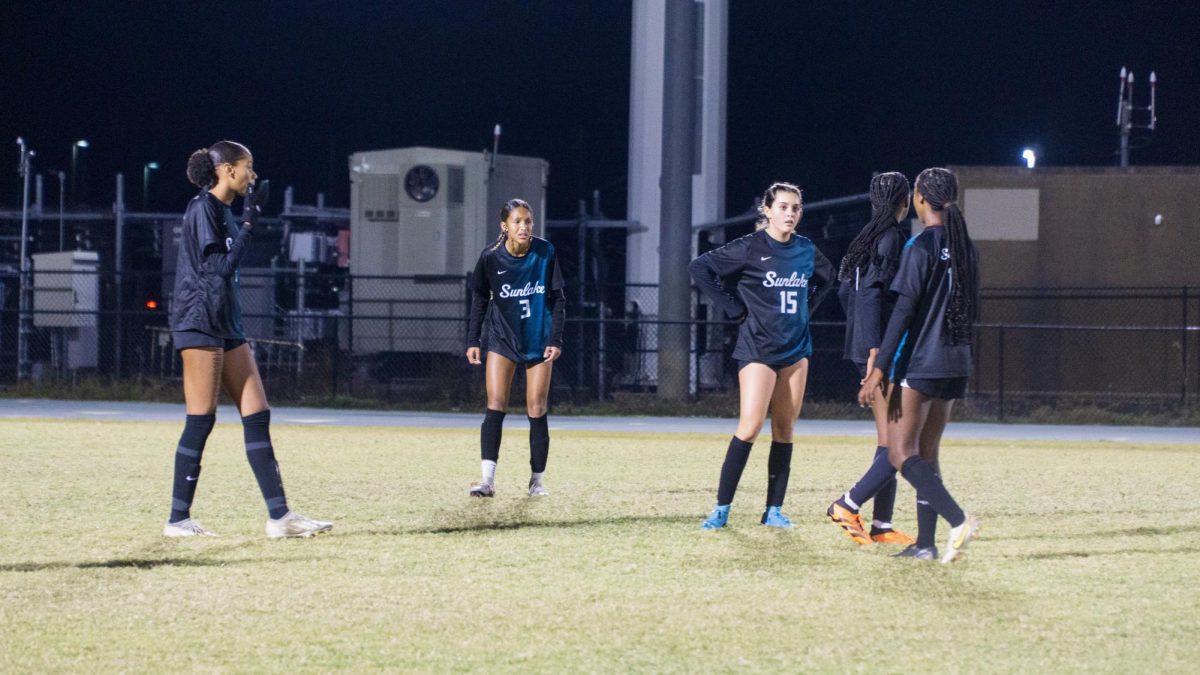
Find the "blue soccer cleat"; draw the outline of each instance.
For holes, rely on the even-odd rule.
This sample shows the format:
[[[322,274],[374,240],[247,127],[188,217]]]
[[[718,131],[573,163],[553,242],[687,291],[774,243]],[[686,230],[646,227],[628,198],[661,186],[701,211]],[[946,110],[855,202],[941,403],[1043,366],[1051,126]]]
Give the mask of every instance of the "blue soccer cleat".
[[[709,516],[702,522],[702,528],[707,530],[723,528],[727,523],[730,507],[730,505],[717,505]]]
[[[761,523],[767,526],[785,529],[791,529],[793,525],[789,518],[781,512],[781,507],[775,506],[770,506],[762,516]]]

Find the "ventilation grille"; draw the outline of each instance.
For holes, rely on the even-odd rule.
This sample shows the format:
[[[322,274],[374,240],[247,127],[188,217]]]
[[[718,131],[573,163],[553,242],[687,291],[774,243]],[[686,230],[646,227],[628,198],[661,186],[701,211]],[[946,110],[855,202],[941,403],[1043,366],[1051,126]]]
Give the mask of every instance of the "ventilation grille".
[[[386,222],[399,222],[399,204],[400,182],[398,176],[392,175],[368,175],[362,177],[360,196],[360,203],[364,218],[369,221]]]

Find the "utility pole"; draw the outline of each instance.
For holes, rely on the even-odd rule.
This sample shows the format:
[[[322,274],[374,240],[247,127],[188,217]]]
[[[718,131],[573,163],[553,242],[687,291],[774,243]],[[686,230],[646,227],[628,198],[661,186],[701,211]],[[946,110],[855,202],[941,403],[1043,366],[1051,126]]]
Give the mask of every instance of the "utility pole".
[[[1122,67],[1119,77],[1120,81],[1117,118],[1116,122],[1119,129],[1119,166],[1128,167],[1129,163],[1130,137],[1133,129],[1148,129],[1152,134],[1156,126],[1156,74],[1152,71],[1149,76],[1150,90],[1150,102],[1148,107],[1134,107],[1133,102],[1133,91],[1135,78],[1132,72]],[[1148,122],[1141,124],[1135,124],[1133,118],[1136,111],[1148,112]]]
[[[32,370],[29,351],[32,334],[32,289],[31,268],[28,250],[28,220],[31,159],[36,153],[29,148],[22,137],[17,137],[17,143],[20,148],[20,159],[19,170],[23,183],[20,255],[18,354],[18,370],[17,375],[19,381],[28,381],[32,375]]]

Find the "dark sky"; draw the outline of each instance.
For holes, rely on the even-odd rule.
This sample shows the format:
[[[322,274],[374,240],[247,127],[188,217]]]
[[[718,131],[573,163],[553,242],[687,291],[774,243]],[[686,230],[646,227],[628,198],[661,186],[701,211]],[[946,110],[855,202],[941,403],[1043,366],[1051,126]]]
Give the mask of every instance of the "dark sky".
[[[81,2],[10,0],[0,6],[0,121],[5,155],[0,207],[19,205],[16,136],[23,135],[38,152],[37,169],[68,168],[72,141],[87,138],[80,171],[86,197],[95,204],[111,203],[113,174],[125,171],[131,203],[140,201],[142,166],[153,159],[163,165],[151,187],[151,208],[180,211],[191,192],[183,173],[189,151],[226,136],[249,144],[260,172],[280,186],[293,183],[305,204],[324,190],[336,206],[348,203],[347,155],[357,150],[424,145],[476,150],[489,146],[493,123],[504,124],[503,152],[544,157],[550,161],[549,217],[569,217],[577,200],[599,186],[609,216],[624,215],[630,57],[630,2],[615,0],[416,0],[385,2]],[[1048,165],[1114,164],[1117,73],[1124,64],[1136,72],[1140,105],[1148,94],[1144,79],[1153,68],[1159,75],[1159,129],[1149,147],[1133,152],[1135,164],[1200,164],[1200,3],[1131,1],[871,2],[730,0],[727,209],[738,214],[773,179],[797,181],[811,200],[864,191],[872,171],[898,169],[912,175],[926,166],[945,164],[1016,164],[1023,144],[1038,144]]]

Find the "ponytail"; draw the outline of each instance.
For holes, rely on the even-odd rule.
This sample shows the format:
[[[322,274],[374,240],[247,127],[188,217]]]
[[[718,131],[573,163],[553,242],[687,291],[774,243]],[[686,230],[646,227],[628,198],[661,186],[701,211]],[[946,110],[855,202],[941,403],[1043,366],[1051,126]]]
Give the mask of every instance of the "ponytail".
[[[870,184],[869,194],[872,212],[871,219],[851,243],[841,263],[838,278],[842,281],[849,281],[854,278],[854,269],[867,267],[871,262],[880,267],[887,262],[881,259],[876,252],[880,238],[890,229],[898,226],[895,216],[897,210],[907,202],[910,192],[909,182],[904,175],[897,172],[887,172],[874,176]],[[889,276],[895,270],[884,270]]]
[[[920,173],[916,182],[918,191],[934,210],[942,212],[945,224],[950,256],[951,278],[951,292],[944,320],[944,329],[952,345],[970,344],[972,340],[972,329],[979,317],[979,280],[977,251],[970,237],[964,216],[958,203],[958,186],[956,177],[951,171],[941,168],[930,168]]]
[[[189,181],[201,189],[211,189],[218,181],[216,167],[221,164],[235,164],[243,158],[250,155],[249,149],[241,143],[230,141],[220,141],[207,148],[202,148],[193,152],[189,158],[186,173]]]

